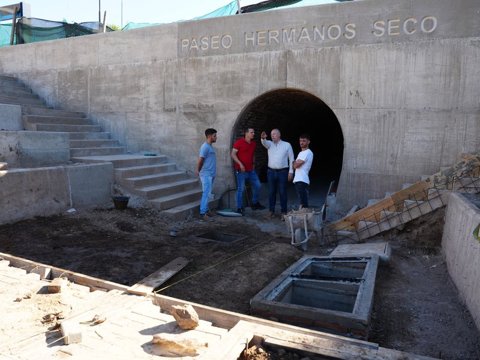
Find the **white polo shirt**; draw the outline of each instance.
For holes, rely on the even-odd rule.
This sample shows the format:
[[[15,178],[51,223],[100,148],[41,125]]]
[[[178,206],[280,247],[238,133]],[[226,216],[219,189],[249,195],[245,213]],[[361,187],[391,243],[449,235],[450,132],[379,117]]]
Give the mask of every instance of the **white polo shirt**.
[[[268,167],[272,169],[278,169],[289,168],[289,173],[293,173],[293,166],[294,156],[292,148],[290,143],[280,140],[276,143],[265,139],[261,139],[262,144],[268,151]]]

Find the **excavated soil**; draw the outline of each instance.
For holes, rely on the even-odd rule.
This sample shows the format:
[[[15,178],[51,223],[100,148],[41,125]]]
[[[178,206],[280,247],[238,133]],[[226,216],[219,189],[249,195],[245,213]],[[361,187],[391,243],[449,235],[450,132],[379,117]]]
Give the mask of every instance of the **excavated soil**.
[[[177,257],[184,257],[190,260],[188,265],[160,288],[162,294],[242,313],[249,314],[249,300],[284,270],[303,255],[301,251],[291,246],[283,223],[278,219],[268,219],[265,211],[249,213],[243,218],[226,218],[217,216],[211,221],[193,220],[175,223],[168,222],[152,209],[128,209],[122,211],[111,209],[99,209],[30,220],[0,226],[0,251],[9,254],[127,285],[135,284]],[[378,269],[369,341],[376,342],[381,346],[444,359],[480,359],[480,337],[471,316],[458,298],[456,290],[449,278],[440,247],[443,212],[438,213],[382,237],[393,244],[392,261]],[[314,239],[309,247],[309,253],[328,254],[334,247],[323,247]],[[209,240],[205,237],[218,237],[230,240],[232,235],[238,235],[238,240],[231,242]],[[270,353],[271,358],[288,358]]]

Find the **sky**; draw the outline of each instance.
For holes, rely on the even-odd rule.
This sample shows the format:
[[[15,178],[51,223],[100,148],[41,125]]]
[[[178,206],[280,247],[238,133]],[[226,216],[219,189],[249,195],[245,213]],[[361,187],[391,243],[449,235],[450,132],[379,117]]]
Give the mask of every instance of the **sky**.
[[[122,26],[122,4],[123,6],[123,27],[129,22],[142,23],[167,23],[182,20],[188,20],[198,16],[202,16],[230,3],[231,0],[100,0],[102,21],[104,11],[106,11],[106,23]],[[99,7],[99,0],[28,0],[23,3],[30,4],[30,17],[59,21],[75,22],[98,21]],[[9,5],[20,2],[18,0],[0,0],[0,6]],[[242,6],[260,2],[262,0],[240,0]]]

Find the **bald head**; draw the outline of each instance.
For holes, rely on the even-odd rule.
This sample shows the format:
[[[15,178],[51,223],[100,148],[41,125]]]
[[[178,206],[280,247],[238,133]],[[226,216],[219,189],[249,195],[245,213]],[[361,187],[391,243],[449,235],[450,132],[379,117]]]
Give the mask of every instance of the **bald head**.
[[[279,129],[273,129],[271,132],[271,138],[274,143],[277,143],[281,138],[281,134]]]

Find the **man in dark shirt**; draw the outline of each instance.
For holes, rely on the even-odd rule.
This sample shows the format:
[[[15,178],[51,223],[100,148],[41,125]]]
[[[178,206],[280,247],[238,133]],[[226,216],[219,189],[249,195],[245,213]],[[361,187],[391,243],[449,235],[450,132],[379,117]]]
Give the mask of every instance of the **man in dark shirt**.
[[[243,215],[244,213],[243,200],[243,193],[245,189],[245,181],[248,180],[252,188],[253,196],[251,209],[256,210],[261,210],[266,208],[260,204],[258,200],[261,185],[254,168],[254,157],[256,146],[255,140],[253,140],[255,133],[253,128],[248,128],[244,130],[244,137],[237,140],[234,144],[231,152],[231,156],[234,162],[235,174],[236,174],[237,186],[236,200],[237,204],[237,212]]]

